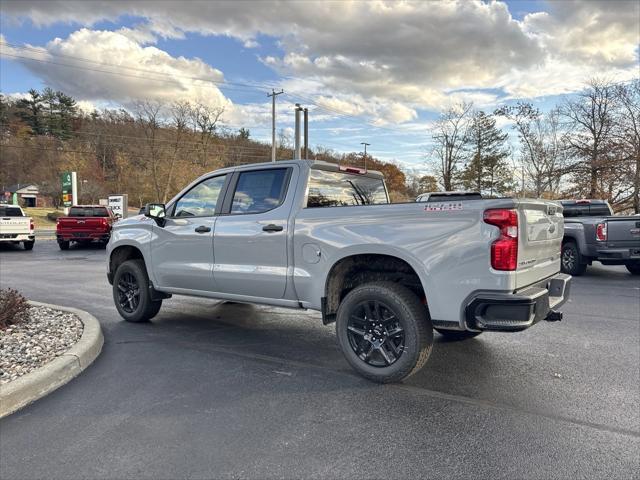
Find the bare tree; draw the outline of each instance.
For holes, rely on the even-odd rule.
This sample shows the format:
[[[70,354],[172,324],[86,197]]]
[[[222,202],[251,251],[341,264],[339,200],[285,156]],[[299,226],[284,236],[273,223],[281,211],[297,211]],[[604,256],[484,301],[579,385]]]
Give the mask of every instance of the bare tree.
[[[164,145],[161,141],[160,137],[162,126],[161,113],[164,107],[162,103],[155,101],[146,100],[137,102],[134,107],[136,112],[137,122],[143,131],[145,142],[145,149],[147,154],[143,156],[145,165],[150,169],[151,181],[155,196],[155,201],[161,201],[164,191],[161,186],[160,169]]]
[[[541,197],[544,192],[549,192],[552,196],[556,194],[562,178],[562,170],[565,166],[566,156],[565,142],[560,127],[560,111],[556,108],[544,114],[530,103],[524,102],[519,102],[515,105],[502,107],[496,110],[495,114],[505,117],[513,122],[513,129],[517,132],[520,143],[520,160],[526,177],[530,179],[537,197]]]
[[[225,109],[224,106],[212,107],[199,102],[194,105],[191,109],[190,116],[193,127],[198,136],[199,146],[198,150],[199,156],[198,162],[201,167],[206,167],[208,163],[208,154],[210,145],[214,139],[217,126],[220,121]]]
[[[433,144],[432,154],[435,159],[435,169],[445,191],[450,191],[454,189],[458,170],[458,165],[464,156],[464,152],[470,121],[470,113],[473,107],[472,103],[460,103],[449,108],[442,113],[434,125],[432,136]]]
[[[640,213],[640,79],[636,79],[628,84],[621,84],[617,86],[616,93],[619,102],[620,110],[616,118],[616,126],[614,135],[619,146],[622,159],[620,173],[625,180],[631,193],[619,200],[622,205],[629,204],[635,213]]]
[[[170,194],[175,166],[179,159],[183,146],[184,140],[188,133],[189,127],[188,125],[191,112],[191,106],[189,102],[183,101],[175,101],[170,107],[170,117],[171,115],[170,127],[172,127],[173,140],[171,145],[172,151],[168,163],[168,169],[162,200],[165,204]]]
[[[568,145],[574,161],[570,170],[579,189],[590,198],[595,198],[605,193],[598,187],[599,179],[611,168],[614,158],[614,144],[615,112],[617,100],[615,85],[607,81],[594,79],[588,83],[587,89],[573,98],[567,99],[561,108],[561,113],[567,124],[569,132],[567,136]]]

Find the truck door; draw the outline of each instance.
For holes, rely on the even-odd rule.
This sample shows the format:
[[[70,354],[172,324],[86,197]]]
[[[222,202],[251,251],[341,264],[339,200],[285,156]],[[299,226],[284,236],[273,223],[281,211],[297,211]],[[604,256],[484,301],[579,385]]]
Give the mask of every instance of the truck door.
[[[294,189],[289,187],[294,167],[264,167],[259,169],[236,172],[230,184],[221,216],[217,219],[214,236],[214,276],[217,292],[275,299],[283,298],[286,287],[288,264],[288,244],[289,216],[294,195]]]
[[[164,226],[154,225],[153,230],[155,238],[151,243],[152,267],[156,285],[163,288],[197,290],[210,292],[215,291],[213,275],[213,232],[219,209],[218,200],[222,201],[224,190],[230,175],[220,175],[206,179],[194,186],[178,199],[168,210]]]

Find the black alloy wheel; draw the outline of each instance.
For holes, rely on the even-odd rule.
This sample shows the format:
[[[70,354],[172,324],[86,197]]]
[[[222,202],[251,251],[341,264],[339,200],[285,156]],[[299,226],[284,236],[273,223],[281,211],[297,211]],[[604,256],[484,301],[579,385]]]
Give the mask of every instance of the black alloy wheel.
[[[350,316],[347,327],[349,343],[356,355],[367,364],[376,367],[384,367],[394,364],[401,356],[405,347],[405,336],[404,331],[395,312],[387,304],[374,300],[366,300],[357,305]]]
[[[117,285],[118,291],[118,302],[121,309],[127,313],[132,314],[136,311],[140,302],[140,288],[137,280],[132,273],[126,272],[120,278]]]

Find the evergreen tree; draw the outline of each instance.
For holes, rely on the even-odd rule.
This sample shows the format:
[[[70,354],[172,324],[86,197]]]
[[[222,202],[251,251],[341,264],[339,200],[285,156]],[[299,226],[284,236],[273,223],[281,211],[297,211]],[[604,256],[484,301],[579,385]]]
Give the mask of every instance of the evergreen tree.
[[[33,135],[39,135],[44,134],[45,130],[43,122],[43,100],[41,95],[36,89],[29,89],[29,97],[21,99],[16,103],[17,111],[17,116],[29,126]]]
[[[504,193],[510,189],[513,183],[512,176],[507,160],[509,150],[505,143],[508,137],[508,133],[503,133],[496,125],[496,121],[494,117],[478,110],[473,115],[468,133],[467,150],[469,160],[461,176],[463,184],[466,189],[475,190],[491,196]]]

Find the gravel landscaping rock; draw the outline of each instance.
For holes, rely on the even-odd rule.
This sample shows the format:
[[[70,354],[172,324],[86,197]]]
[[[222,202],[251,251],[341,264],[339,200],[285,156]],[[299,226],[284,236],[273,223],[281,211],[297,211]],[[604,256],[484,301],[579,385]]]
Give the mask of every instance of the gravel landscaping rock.
[[[31,306],[30,311],[30,319],[0,331],[0,385],[5,384],[19,377],[32,371],[66,352],[80,339],[83,331],[83,323],[73,314],[39,306]]]

